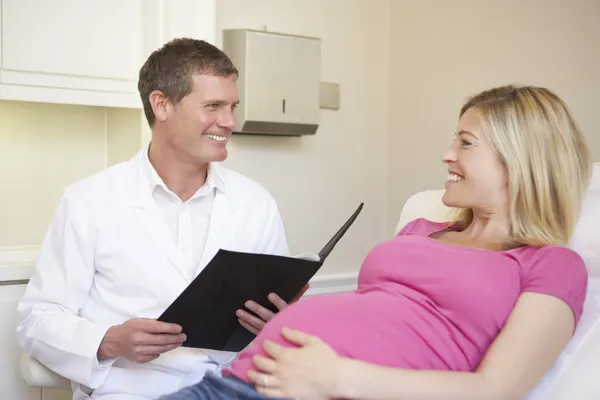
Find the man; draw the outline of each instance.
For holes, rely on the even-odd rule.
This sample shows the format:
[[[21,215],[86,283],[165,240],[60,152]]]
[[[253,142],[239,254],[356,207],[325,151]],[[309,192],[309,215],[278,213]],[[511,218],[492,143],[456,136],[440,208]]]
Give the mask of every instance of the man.
[[[157,318],[186,287],[220,249],[286,255],[288,251],[283,227],[276,203],[266,190],[255,182],[218,164],[227,158],[226,146],[235,126],[234,110],[239,101],[236,83],[238,72],[228,57],[216,47],[200,40],[176,39],[152,53],[140,71],[138,86],[147,120],[152,130],[152,142],[131,159],[73,184],[65,190],[41,247],[35,274],[19,304],[20,322],[17,329],[19,341],[28,354],[60,375],[72,380],[75,399],[127,400],[152,399],[197,381],[209,370],[215,370],[233,357],[231,353],[180,347],[186,336],[177,325],[158,322]],[[238,314],[243,325],[255,333],[272,314],[265,309],[248,304],[261,318],[240,310]],[[271,294],[271,299],[280,309],[286,303]]]

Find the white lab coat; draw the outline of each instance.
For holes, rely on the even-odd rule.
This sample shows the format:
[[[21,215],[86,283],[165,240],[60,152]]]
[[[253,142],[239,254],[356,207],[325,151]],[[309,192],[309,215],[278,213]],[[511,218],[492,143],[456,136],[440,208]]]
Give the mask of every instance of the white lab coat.
[[[98,362],[96,355],[102,338],[109,327],[137,317],[157,318],[186,287],[191,282],[184,270],[185,258],[181,256],[158,208],[152,199],[149,187],[141,171],[141,151],[131,160],[114,166],[72,185],[65,190],[41,247],[35,272],[18,306],[20,321],[17,330],[19,342],[26,352],[60,375],[72,380],[75,399],[129,400],[152,399],[200,380],[206,371],[218,369],[218,365],[232,358],[232,354],[198,349],[180,348],[164,354],[151,363],[139,364],[120,359]],[[220,248],[239,251],[287,255],[288,251],[282,223],[276,203],[266,190],[257,183],[218,164],[212,164],[225,190],[216,189],[206,245],[198,272],[207,264]]]

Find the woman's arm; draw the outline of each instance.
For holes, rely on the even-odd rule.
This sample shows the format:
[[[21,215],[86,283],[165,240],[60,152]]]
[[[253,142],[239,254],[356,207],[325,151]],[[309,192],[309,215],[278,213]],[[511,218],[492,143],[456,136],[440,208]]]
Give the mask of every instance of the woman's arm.
[[[574,317],[570,307],[558,298],[538,293],[524,293],[520,297],[501,333],[492,344],[476,372],[416,371],[381,367],[358,361],[340,358],[318,339],[296,331],[285,331],[285,335],[292,343],[300,344],[301,348],[285,348],[271,342],[265,342],[264,349],[273,358],[255,357],[255,366],[266,373],[249,372],[249,376],[258,386],[259,392],[270,397],[289,396],[298,398],[331,399],[341,398],[350,399],[438,400],[523,399],[551,367],[571,337],[574,327]],[[266,387],[262,387],[264,375],[268,376]]]

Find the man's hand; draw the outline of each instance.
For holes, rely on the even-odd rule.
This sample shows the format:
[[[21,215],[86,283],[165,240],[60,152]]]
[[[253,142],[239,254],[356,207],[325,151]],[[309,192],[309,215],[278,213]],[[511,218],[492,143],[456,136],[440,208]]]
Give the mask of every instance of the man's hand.
[[[237,310],[236,314],[241,325],[251,332],[257,335],[263,328],[266,323],[274,316],[273,312],[252,301],[247,301],[244,306],[256,315],[244,310]],[[267,299],[280,311],[289,305],[275,293],[270,293]],[[300,299],[303,294],[308,290],[309,284],[307,283],[295,297],[289,302],[292,303]]]
[[[179,347],[186,339],[186,335],[181,333],[182,328],[179,325],[161,322],[155,320],[142,318],[136,318],[128,321],[120,325],[114,326],[108,329],[100,345],[98,352],[98,360],[122,357],[134,362],[143,363],[149,362],[157,358],[161,354]]]

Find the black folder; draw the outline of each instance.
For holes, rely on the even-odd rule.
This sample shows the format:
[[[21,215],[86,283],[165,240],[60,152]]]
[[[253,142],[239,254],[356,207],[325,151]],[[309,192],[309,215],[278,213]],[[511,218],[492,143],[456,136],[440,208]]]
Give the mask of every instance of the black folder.
[[[269,293],[276,293],[287,302],[291,301],[318,271],[337,243],[353,223],[363,208],[362,202],[357,209],[314,259],[309,259],[263,254],[236,252],[220,249],[214,257],[193,281],[163,313],[157,320],[180,325],[187,338],[182,346],[207,349],[238,352],[248,345],[256,336],[239,324],[236,311],[243,308],[246,301],[251,300],[275,312],[275,307],[266,299]]]

